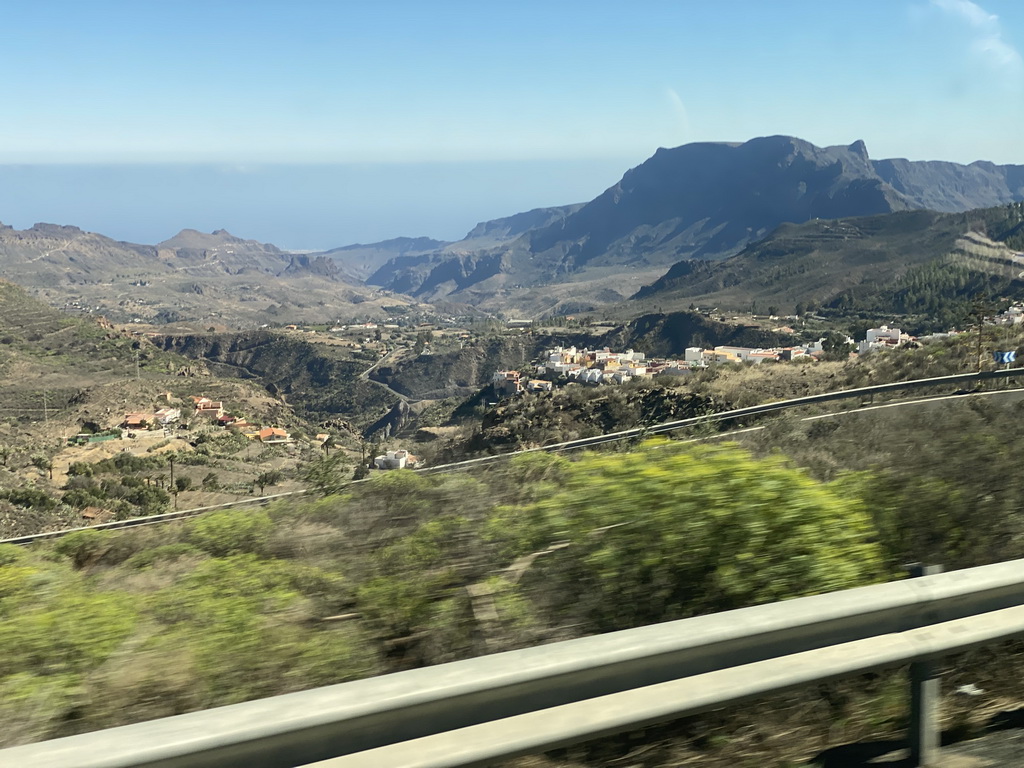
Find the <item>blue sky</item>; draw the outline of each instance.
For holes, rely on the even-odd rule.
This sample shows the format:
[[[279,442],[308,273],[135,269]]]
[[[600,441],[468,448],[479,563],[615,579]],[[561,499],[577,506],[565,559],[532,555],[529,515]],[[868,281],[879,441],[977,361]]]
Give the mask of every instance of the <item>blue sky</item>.
[[[296,248],[321,248],[405,234],[457,238],[481,219],[591,198],[660,147],[707,140],[742,141],[759,135],[792,134],[824,146],[864,139],[872,156],[1024,163],[1024,5],[1017,0],[773,0],[642,2],[347,2],[8,2],[0,58],[0,220],[21,227],[38,220],[74,224],[125,239],[154,242],[184,227],[218,228]]]

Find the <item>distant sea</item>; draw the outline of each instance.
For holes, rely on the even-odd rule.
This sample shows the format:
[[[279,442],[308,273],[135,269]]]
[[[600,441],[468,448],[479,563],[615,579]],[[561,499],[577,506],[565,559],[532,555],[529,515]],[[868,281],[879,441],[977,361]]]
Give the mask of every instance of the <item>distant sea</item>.
[[[369,243],[401,236],[460,240],[476,223],[536,208],[588,201],[616,183],[633,162],[620,157],[589,160],[540,160],[509,162],[294,165],[278,164],[0,164],[0,222],[22,230],[38,222],[72,225],[120,240],[153,244],[169,238],[185,227],[207,232],[224,228],[236,236],[268,242],[288,250],[323,250],[355,243]]]

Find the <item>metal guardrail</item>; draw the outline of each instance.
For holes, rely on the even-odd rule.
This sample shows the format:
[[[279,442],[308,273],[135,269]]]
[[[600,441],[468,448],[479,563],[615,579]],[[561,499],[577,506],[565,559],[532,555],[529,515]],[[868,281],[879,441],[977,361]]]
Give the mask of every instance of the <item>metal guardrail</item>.
[[[810,682],[955,651],[1024,632],[1024,560],[1009,562],[781,602],[499,654],[296,693],[0,751],[0,766],[47,768],[177,768],[274,768],[321,763],[326,768],[472,766],[700,711]]]
[[[414,470],[418,473],[429,474],[464,470],[502,461],[517,455],[538,452],[563,452],[622,440],[639,439],[648,436],[667,433],[701,424],[740,419],[813,404],[865,397],[886,392],[1006,378],[1024,375],[1024,367],[1003,370],[963,374],[884,384],[801,397],[754,406],[698,416],[690,418],[511,452],[487,456]],[[0,544],[27,544],[37,541],[53,539],[83,530],[111,530],[170,522],[222,509],[264,505],[276,500],[311,493],[305,490],[228,502],[221,504],[76,528],[26,535],[0,540]],[[367,480],[352,480],[348,485],[363,483]]]
[[[1024,632],[1024,607],[1016,607],[979,616],[804,652],[725,669],[446,732],[310,764],[305,768],[471,768],[580,742],[715,709],[818,682],[841,678],[883,667],[945,655]],[[937,738],[935,751],[919,753],[914,764],[937,766]]]

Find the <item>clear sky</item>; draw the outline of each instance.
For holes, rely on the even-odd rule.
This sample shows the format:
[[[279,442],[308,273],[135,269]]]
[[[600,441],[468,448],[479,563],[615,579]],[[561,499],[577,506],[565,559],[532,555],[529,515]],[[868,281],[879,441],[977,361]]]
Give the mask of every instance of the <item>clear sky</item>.
[[[864,139],[872,156],[1024,164],[1024,3],[1014,0],[690,0],[625,3],[583,0],[313,2],[221,1],[130,2],[6,0],[0,69],[0,220],[21,227],[38,220],[74,224],[122,238],[154,243],[183,227],[218,228],[296,248],[323,248],[403,234],[455,239],[481,219],[591,198],[661,147],[706,140],[738,141],[769,134],[792,134],[824,146]]]

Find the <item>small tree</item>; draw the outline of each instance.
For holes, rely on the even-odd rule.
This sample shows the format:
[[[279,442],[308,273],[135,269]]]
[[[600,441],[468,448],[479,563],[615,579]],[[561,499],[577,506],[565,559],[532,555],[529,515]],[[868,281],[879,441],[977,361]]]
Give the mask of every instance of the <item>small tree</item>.
[[[846,360],[854,347],[843,334],[833,331],[829,331],[822,340],[822,349],[827,360],[838,361]]]
[[[53,480],[53,466],[52,459],[42,454],[38,454],[31,457],[31,464],[42,471],[46,471],[50,480]]]
[[[325,495],[330,495],[340,492],[343,487],[348,484],[349,479],[341,473],[348,467],[348,461],[344,454],[336,453],[332,456],[324,456],[316,458],[305,467],[304,479],[309,485]]]
[[[282,476],[280,471],[276,470],[268,470],[258,475],[255,481],[260,489],[260,496],[264,495],[265,487],[275,485],[280,482]]]

